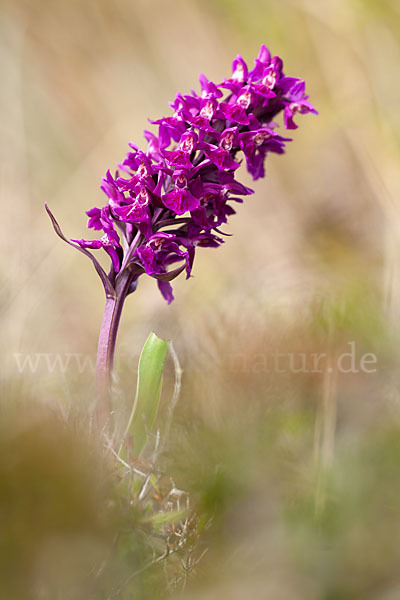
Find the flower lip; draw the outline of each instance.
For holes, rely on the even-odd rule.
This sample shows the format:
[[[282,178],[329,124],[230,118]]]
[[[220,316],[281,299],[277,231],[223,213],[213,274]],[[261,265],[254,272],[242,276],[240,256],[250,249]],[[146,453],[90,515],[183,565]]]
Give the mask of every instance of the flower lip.
[[[188,180],[187,176],[184,171],[178,171],[174,173],[174,179],[176,187],[180,189],[187,189],[188,185]]]
[[[209,120],[213,117],[215,111],[215,107],[212,101],[211,100],[207,100],[207,101],[200,111],[200,116],[205,118]]]
[[[115,246],[116,244],[116,242],[110,239],[110,237],[108,233],[106,233],[101,237],[100,241],[103,246],[103,247],[108,246]]]
[[[242,94],[241,94],[237,100],[237,104],[246,110],[249,108],[252,98],[251,91],[247,90]]]
[[[269,131],[265,130],[266,131],[260,131],[255,134],[253,139],[256,146],[259,146],[263,144],[266,139],[267,138],[271,135]]]
[[[195,148],[196,144],[197,144],[198,138],[197,134],[193,131],[188,131],[183,134],[180,141],[179,145],[181,150],[187,154],[191,154]]]
[[[137,174],[139,178],[143,178],[148,176],[148,170],[144,162],[142,160],[137,170]]]
[[[149,205],[150,201],[149,193],[145,187],[142,187],[137,197],[137,201],[141,206],[145,206]]]
[[[233,146],[233,141],[235,136],[233,131],[228,131],[223,134],[223,135],[220,142],[220,147],[227,151],[231,150]]]
[[[302,104],[295,102],[294,102],[290,104],[290,108],[293,113],[306,113],[308,109]]]
[[[275,86],[277,81],[277,74],[274,68],[271,66],[270,68],[269,66],[262,80],[262,83],[270,89],[272,90]]]
[[[162,232],[161,233],[157,233],[153,235],[149,241],[147,242],[147,246],[152,247],[155,249],[159,250],[162,246],[165,241],[174,239],[174,235]]]
[[[239,83],[243,83],[247,79],[248,71],[246,63],[240,55],[238,55],[233,62],[232,69],[232,75],[231,79]]]

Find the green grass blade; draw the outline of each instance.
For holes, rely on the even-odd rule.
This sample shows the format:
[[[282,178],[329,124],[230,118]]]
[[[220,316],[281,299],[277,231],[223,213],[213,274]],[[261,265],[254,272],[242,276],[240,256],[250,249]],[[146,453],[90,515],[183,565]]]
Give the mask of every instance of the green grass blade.
[[[162,384],[162,375],[168,349],[169,341],[163,340],[159,338],[153,333],[151,333],[145,343],[140,356],[139,362],[136,394],[134,403],[124,438],[128,436],[133,438],[133,451],[136,456],[140,455],[146,444],[148,435],[151,431],[157,414]]]

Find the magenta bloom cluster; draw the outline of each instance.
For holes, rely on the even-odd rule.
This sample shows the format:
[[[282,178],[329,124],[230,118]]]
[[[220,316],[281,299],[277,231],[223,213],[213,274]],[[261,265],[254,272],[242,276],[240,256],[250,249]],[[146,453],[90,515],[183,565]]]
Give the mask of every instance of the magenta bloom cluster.
[[[274,118],[282,111],[285,129],[297,129],[294,118],[297,113],[317,113],[305,93],[305,81],[284,75],[282,59],[272,56],[263,44],[251,71],[240,55],[233,60],[232,75],[217,85],[200,75],[201,93],[178,94],[171,104],[173,115],[149,122],[158,125],[158,136],[148,130],[144,132],[148,145],[145,153],[132,143],[128,145],[131,149],[113,177],[109,170],[102,183],[102,188],[108,199],[105,207],[88,210],[89,228],[104,232],[100,240],[72,240],[83,249],[103,248],[111,258],[111,267],[108,277],[113,286],[122,272],[130,271],[133,291],[139,278],[144,273],[158,280],[159,289],[169,304],[173,299],[170,281],[183,271],[190,276],[197,247],[218,247],[223,241],[221,227],[235,211],[231,204],[254,192],[236,179],[236,172],[244,160],[254,180],[264,176],[264,161],[269,152],[282,154],[289,138],[278,135]]]

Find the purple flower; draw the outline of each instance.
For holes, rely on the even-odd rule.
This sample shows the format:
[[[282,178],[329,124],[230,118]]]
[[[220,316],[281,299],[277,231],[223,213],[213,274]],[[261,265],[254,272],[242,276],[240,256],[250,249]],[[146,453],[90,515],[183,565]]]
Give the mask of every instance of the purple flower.
[[[225,129],[221,134],[216,132],[216,136],[219,142],[217,146],[211,144],[205,143],[200,144],[200,146],[204,151],[205,154],[212,164],[217,167],[217,169],[222,171],[226,170],[236,170],[241,164],[232,159],[232,149],[238,146],[238,131],[237,127]]]
[[[191,267],[188,262],[188,251],[180,249],[176,236],[174,234],[158,233],[152,236],[145,245],[140,246],[136,251],[134,256],[137,256],[140,260],[146,273],[150,275],[158,274],[162,274],[166,272],[166,267],[183,259],[186,261],[187,276],[190,276]]]
[[[309,113],[318,114],[312,104],[308,101],[308,97],[305,93],[305,81],[298,81],[286,92],[286,97],[288,100],[288,104],[286,104],[284,111],[284,121],[286,129],[295,129],[299,126],[294,123],[293,118],[296,113],[306,114]]]
[[[248,69],[246,63],[240,55],[237,55],[232,64],[232,74],[230,78],[224,80],[223,84],[220,84],[221,86],[230,90],[234,93],[238,93],[247,80],[248,76]]]
[[[182,215],[187,212],[195,209],[200,205],[200,201],[191,192],[188,172],[184,170],[174,171],[173,177],[174,183],[174,189],[162,196],[162,201],[165,207],[171,210],[175,215]]]
[[[103,248],[109,255],[112,261],[112,266],[116,274],[120,268],[120,257],[117,248],[120,249],[119,240],[118,235],[112,231],[104,233],[101,239],[97,240],[71,240],[79,244],[82,248],[89,249],[98,249]]]
[[[150,213],[149,209],[150,205],[150,196],[148,191],[143,185],[137,195],[129,197],[129,203],[119,206],[113,208],[113,216],[118,220],[134,224],[150,222]]]
[[[279,135],[270,128],[265,127],[240,134],[240,144],[245,156],[248,170],[252,175],[254,180],[264,176],[264,166],[265,158],[268,152],[272,152],[280,154],[284,153],[285,141],[291,141],[291,138],[285,138]]]
[[[101,188],[108,197],[111,205],[118,205],[122,202],[124,202],[124,195],[114,178],[112,176],[109,169],[106,174],[106,177],[102,179],[102,183]]]
[[[73,240],[69,242],[90,257],[103,281],[107,295],[118,294],[123,281],[125,295],[136,288],[138,278],[144,274],[157,279],[160,292],[169,303],[173,298],[170,282],[183,271],[190,277],[197,247],[217,247],[223,243],[220,228],[235,211],[231,203],[240,202],[254,191],[237,181],[236,174],[244,159],[249,172],[255,180],[264,176],[264,163],[269,152],[282,154],[289,139],[278,134],[275,118],[282,113],[285,129],[295,129],[294,115],[317,112],[306,96],[304,80],[284,75],[282,59],[272,56],[263,44],[251,70],[240,55],[233,60],[231,76],[218,85],[200,74],[200,93],[178,94],[170,105],[174,114],[149,122],[158,126],[158,134],[148,131],[143,132],[148,145],[145,151],[130,142],[130,151],[118,166],[119,170],[114,176],[108,170],[101,186],[108,199],[104,208],[93,208],[87,212],[89,218],[88,227],[105,234],[99,240]],[[107,276],[90,250],[104,249],[111,257],[111,268]],[[51,214],[55,230],[65,240],[57,223]]]
[[[217,85],[212,82],[208,80],[206,76],[200,73],[199,77],[199,81],[201,86],[202,92],[202,97],[207,99],[212,98],[216,99],[222,97],[223,95],[222,91],[218,89]]]

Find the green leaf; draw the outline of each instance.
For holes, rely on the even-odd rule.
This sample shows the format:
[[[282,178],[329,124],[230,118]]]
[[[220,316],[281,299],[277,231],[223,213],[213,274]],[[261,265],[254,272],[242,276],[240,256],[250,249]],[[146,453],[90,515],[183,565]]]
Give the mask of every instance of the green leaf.
[[[125,434],[124,439],[128,436],[132,437],[133,441],[133,451],[136,456],[140,455],[146,444],[148,435],[151,431],[157,414],[162,384],[162,375],[168,349],[169,341],[160,339],[152,332],[146,341],[141,353],[139,361],[137,385],[135,400]]]
[[[160,529],[165,525],[173,523],[177,523],[182,520],[186,517],[188,513],[187,509],[184,510],[176,511],[160,512],[151,516],[148,520],[156,529]]]

